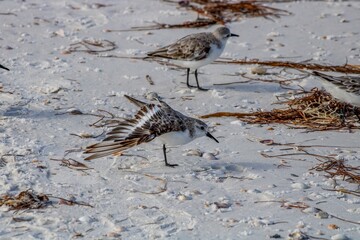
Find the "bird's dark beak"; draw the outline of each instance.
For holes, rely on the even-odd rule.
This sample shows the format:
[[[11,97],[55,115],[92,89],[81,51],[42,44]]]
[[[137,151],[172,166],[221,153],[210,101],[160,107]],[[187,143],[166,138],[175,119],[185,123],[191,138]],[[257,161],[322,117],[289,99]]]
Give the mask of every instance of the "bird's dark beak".
[[[206,136],[212,139],[218,143],[220,142],[212,135],[208,132],[207,131]]]
[[[5,67],[0,64],[0,68],[2,68],[8,71],[11,71],[9,69]]]
[[[231,37],[239,37],[239,35],[231,33],[230,36]]]

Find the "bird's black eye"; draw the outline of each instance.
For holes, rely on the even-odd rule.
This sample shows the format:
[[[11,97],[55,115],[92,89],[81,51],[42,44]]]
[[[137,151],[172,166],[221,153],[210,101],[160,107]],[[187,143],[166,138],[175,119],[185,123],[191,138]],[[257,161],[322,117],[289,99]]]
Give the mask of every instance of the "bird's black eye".
[[[205,130],[205,127],[203,126],[200,127],[201,130]]]

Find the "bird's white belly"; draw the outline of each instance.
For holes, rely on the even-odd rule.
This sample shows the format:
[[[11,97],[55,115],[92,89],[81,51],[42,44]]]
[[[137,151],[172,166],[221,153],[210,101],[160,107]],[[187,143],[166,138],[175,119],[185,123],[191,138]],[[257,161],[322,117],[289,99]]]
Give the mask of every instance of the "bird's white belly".
[[[218,48],[217,45],[213,45],[209,55],[205,58],[201,60],[197,61],[191,61],[173,60],[172,62],[177,65],[185,68],[189,68],[193,70],[199,69],[198,68],[209,64],[215,61],[222,53],[224,49],[224,47]]]
[[[347,92],[343,89],[341,89],[334,85],[326,81],[323,81],[323,84],[326,91],[330,93],[333,97],[343,102],[350,103],[350,104],[355,106],[360,107],[360,95],[357,95],[353,93]]]
[[[187,129],[186,131],[182,132],[183,131],[175,132],[171,132],[160,135],[157,139],[164,144],[171,146],[183,145],[188,143],[192,141],[195,138],[190,137],[189,132]]]

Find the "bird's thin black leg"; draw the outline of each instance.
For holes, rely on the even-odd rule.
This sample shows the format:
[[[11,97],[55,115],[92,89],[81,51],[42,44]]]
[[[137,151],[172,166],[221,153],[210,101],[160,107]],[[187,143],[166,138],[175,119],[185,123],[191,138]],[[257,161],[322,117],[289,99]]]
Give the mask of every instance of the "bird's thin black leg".
[[[198,73],[196,68],[194,75],[195,73],[196,84],[197,82],[197,88],[202,91],[208,91],[208,89],[202,88],[199,86],[198,77]]]
[[[165,165],[169,167],[174,167],[179,165],[177,164],[169,164],[167,161],[166,151],[166,147],[164,143],[163,146],[163,151],[165,163]]]
[[[189,84],[190,69],[191,68],[187,68],[187,82],[186,83],[188,88],[193,88],[196,87]]]
[[[0,64],[0,68],[2,68],[8,71],[11,71],[9,69]]]

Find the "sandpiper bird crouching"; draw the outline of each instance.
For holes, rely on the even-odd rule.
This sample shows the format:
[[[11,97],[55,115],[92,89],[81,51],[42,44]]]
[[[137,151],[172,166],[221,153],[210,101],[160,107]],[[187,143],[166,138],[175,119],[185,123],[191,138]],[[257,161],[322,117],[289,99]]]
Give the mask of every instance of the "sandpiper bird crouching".
[[[356,107],[360,108],[360,77],[356,76],[333,76],[325,74],[315,71],[313,71],[312,74],[319,77],[322,81],[324,88],[328,92],[335,98],[342,102],[348,103]]]
[[[89,160],[114,154],[115,155],[120,154],[124,151],[139,144],[149,142],[156,138],[162,142],[163,146],[163,153],[166,166],[172,167],[179,166],[176,164],[169,164],[167,160],[166,151],[166,145],[170,145],[173,146],[186,144],[199,137],[206,136],[218,142],[216,138],[209,133],[208,127],[203,121],[186,116],[179,112],[174,110],[167,104],[158,98],[158,103],[146,103],[125,95],[128,100],[140,108],[133,118],[124,120],[114,127],[107,133],[107,137],[101,142],[87,147],[85,151],[86,154],[92,154],[84,160]]]
[[[231,33],[227,27],[219,27],[213,32],[206,32],[193,34],[183,37],[174,43],[151,52],[147,53],[147,58],[159,58],[170,59],[174,64],[187,69],[187,87],[196,87],[189,84],[189,80],[190,70],[194,70],[197,87],[200,90],[207,90],[199,86],[197,69],[214,61],[221,55],[225,47],[227,40],[231,37],[238,37],[238,35]]]

